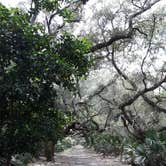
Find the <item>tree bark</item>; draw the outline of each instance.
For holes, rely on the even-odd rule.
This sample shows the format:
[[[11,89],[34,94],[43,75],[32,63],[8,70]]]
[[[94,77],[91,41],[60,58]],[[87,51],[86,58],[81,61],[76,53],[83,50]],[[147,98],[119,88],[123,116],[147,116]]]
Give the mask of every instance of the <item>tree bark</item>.
[[[8,155],[6,163],[6,166],[10,166],[11,165],[10,161],[11,163],[11,155]]]
[[[54,145],[53,141],[48,141],[46,142],[45,143],[45,156],[47,161],[54,161],[54,150],[55,152],[54,148],[55,144]]]

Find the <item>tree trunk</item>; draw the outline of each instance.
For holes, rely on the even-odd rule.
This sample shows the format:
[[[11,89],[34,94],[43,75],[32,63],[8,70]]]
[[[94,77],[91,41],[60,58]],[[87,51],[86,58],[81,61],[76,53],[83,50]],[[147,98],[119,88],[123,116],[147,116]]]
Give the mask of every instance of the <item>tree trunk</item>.
[[[48,141],[46,142],[45,143],[45,156],[47,161],[54,161],[54,147],[55,143],[54,145],[53,141]]]
[[[7,157],[6,166],[10,166],[11,159],[11,155],[10,155]]]

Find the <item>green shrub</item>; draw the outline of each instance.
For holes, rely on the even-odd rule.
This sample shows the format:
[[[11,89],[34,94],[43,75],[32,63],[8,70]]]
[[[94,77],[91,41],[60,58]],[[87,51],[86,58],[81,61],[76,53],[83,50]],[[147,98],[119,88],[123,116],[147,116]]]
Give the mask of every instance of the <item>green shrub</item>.
[[[96,151],[103,154],[104,155],[108,155],[112,154],[117,155],[120,153],[121,149],[121,140],[120,136],[114,135],[110,134],[112,133],[106,132],[102,132],[104,133],[99,133],[99,134],[97,133],[93,135],[93,143],[92,147],[93,146],[95,150]]]
[[[6,159],[2,157],[0,157],[0,165],[4,165],[6,163]]]
[[[60,141],[58,141],[57,145],[56,143],[56,147],[55,151],[57,152],[61,152],[67,149],[72,147],[73,143],[73,140],[69,138],[66,138]]]
[[[164,133],[160,134],[154,131],[149,131],[146,133],[146,137],[144,143],[132,142],[132,141],[124,146],[124,156],[125,160],[138,166],[165,166],[166,164],[166,157],[165,159],[166,153],[166,134]]]
[[[27,153],[23,153],[21,154],[15,155],[12,160],[11,163],[16,166],[27,166],[29,162],[31,162],[33,157],[32,156],[31,154]]]

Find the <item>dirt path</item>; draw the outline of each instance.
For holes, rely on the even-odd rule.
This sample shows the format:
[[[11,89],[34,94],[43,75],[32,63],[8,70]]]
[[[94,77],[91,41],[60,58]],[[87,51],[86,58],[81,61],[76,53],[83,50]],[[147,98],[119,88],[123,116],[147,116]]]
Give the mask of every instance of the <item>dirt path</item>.
[[[112,158],[104,158],[90,150],[86,149],[79,145],[78,145],[62,153],[56,154],[55,158],[55,162],[53,163],[50,162],[50,163],[42,161],[38,161],[37,163],[31,164],[28,166],[126,166],[128,165],[123,165],[120,163],[118,158],[110,157]]]

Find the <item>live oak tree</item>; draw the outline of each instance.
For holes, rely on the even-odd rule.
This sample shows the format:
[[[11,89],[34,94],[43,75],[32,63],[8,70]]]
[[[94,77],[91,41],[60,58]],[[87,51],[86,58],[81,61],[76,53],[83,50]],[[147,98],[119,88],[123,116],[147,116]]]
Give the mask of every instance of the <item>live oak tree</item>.
[[[82,30],[81,34],[90,37],[94,44],[89,51],[94,53],[90,55],[94,57],[95,62],[94,73],[103,69],[101,73],[105,71],[109,72],[106,82],[102,80],[99,85],[92,84],[93,70],[89,79],[90,81],[85,82],[84,90],[80,88],[82,98],[80,102],[75,103],[76,109],[79,104],[83,111],[77,112],[81,118],[90,119],[99,119],[103,115],[102,122],[100,121],[102,127],[109,127],[114,121],[123,124],[129,135],[139,140],[144,141],[146,130],[153,129],[157,131],[163,131],[166,129],[164,125],[161,125],[161,118],[157,119],[158,116],[164,118],[166,113],[163,94],[165,94],[165,84],[166,80],[165,73],[165,22],[165,10],[163,9],[162,0],[143,0],[139,1],[131,0],[125,0],[114,3],[106,1],[97,1],[101,4],[101,8],[95,8],[95,4],[93,7],[93,15],[91,19],[85,21],[86,30]],[[87,85],[97,86],[86,95],[87,89],[90,89]],[[99,79],[95,79],[96,83]]]
[[[154,166],[166,164],[165,156],[166,152],[166,148],[165,144],[166,140],[165,136],[166,128],[165,89],[166,82],[165,67],[165,37],[166,33],[165,28],[165,14],[164,1],[160,0],[125,0],[114,3],[111,1],[100,1],[102,6],[92,7],[94,16],[90,19],[86,16],[84,27],[80,33],[82,35],[89,36],[95,45],[90,48],[95,61],[95,65],[92,69],[88,81],[80,82],[79,89],[81,100],[75,99],[72,105],[78,117],[83,124],[95,121],[99,127],[105,129],[106,137],[114,134],[123,135],[122,139],[133,142],[129,143],[127,157],[131,159],[129,164],[136,165],[149,165]],[[109,142],[106,143],[104,135],[98,132],[98,128],[94,131],[88,126],[92,133],[89,132],[89,136],[96,138],[98,133],[103,144],[93,144],[104,153],[110,152],[114,145]],[[123,146],[128,142],[121,141],[121,154]],[[89,145],[94,142],[87,140]]]

